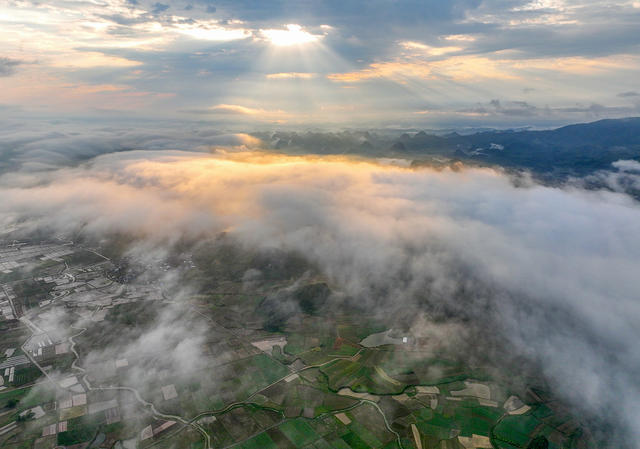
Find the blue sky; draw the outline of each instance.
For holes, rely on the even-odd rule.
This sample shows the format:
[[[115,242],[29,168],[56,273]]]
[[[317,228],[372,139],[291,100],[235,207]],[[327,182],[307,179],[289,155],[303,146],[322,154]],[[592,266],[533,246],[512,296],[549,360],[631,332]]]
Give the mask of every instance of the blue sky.
[[[613,117],[640,115],[640,1],[513,0],[397,1],[272,1],[190,0],[170,2],[134,0],[54,1],[44,3],[8,0],[0,4],[0,117],[69,117],[201,121],[245,129],[260,127],[353,127],[548,126]]]

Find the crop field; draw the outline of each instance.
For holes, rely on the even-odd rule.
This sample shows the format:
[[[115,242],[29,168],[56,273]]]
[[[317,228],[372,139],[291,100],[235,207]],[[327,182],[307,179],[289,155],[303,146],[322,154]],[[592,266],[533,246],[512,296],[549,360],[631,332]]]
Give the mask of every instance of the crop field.
[[[194,368],[170,362],[183,339],[174,344],[143,339],[173,303],[153,285],[126,284],[128,278],[99,256],[85,250],[63,255],[70,267],[68,275],[55,274],[59,264],[44,263],[51,277],[44,281],[26,278],[15,283],[25,309],[48,310],[28,298],[51,298],[52,282],[69,312],[59,323],[55,333],[39,332],[31,337],[32,329],[18,322],[0,322],[0,358],[8,348],[20,356],[22,344],[29,338],[38,352],[37,359],[61,383],[57,389],[45,388],[49,380],[32,388],[14,389],[43,377],[40,369],[30,363],[16,367],[13,383],[0,393],[0,427],[11,426],[0,444],[11,449],[51,449],[54,444],[65,446],[85,445],[97,437],[95,446],[113,447],[116,441],[131,440],[140,448],[193,449],[221,448],[358,449],[462,448],[472,441],[502,449],[525,449],[534,436],[545,435],[552,449],[573,449],[581,426],[541,390],[529,395],[526,388],[489,377],[481,366],[470,366],[424,347],[418,339],[401,338],[409,331],[387,329],[375,318],[354,310],[318,312],[328,288],[323,281],[311,277],[308,284],[291,286],[292,301],[301,300],[300,311],[288,318],[273,311],[279,299],[273,292],[288,287],[289,279],[274,268],[274,279],[252,292],[230,278],[214,284],[202,272],[189,275],[202,281],[204,290],[181,303],[176,318],[204,331],[192,344]],[[531,408],[524,414],[510,416],[502,404],[514,394]],[[221,276],[235,276],[243,263],[256,262],[246,255],[239,255],[234,266],[215,265]],[[19,413],[38,407],[39,417],[28,415],[18,423]],[[51,426],[66,422],[51,436]],[[151,372],[142,385],[137,379]]]
[[[72,254],[63,257],[66,263],[71,266],[87,266],[92,265],[98,263],[105,262],[106,259],[90,251],[84,250],[79,250],[81,251],[76,251]]]
[[[0,339],[0,362],[4,357],[5,351],[8,349],[13,349],[17,351],[12,355],[17,355],[21,353],[20,347],[28,337],[29,333],[27,328],[21,322],[6,322],[0,321],[0,334],[3,336]]]
[[[353,359],[338,360],[327,365],[321,368],[322,373],[326,376],[328,385],[331,390],[336,391],[344,387],[350,387],[353,391],[368,392],[378,394],[389,394],[400,393],[407,386],[402,382],[398,381],[387,374],[383,367],[387,364],[385,359],[389,359],[388,351],[366,350],[361,352],[359,357],[353,357]]]
[[[241,445],[242,449],[277,449],[278,446],[271,438],[267,433],[262,433],[249,440]]]
[[[346,414],[350,422],[346,425],[332,414],[314,419],[296,418],[285,422],[276,428],[267,431],[242,444],[242,447],[253,447],[260,442],[267,444],[273,444],[277,447],[306,448],[332,448],[336,447],[357,448],[387,448],[396,447],[394,434],[385,430],[383,421],[372,406],[365,404],[353,409]]]
[[[58,437],[57,441],[59,445],[63,445],[65,446],[77,444],[86,441],[91,440],[97,432],[99,428],[99,424],[92,419],[85,417],[80,417],[67,420],[67,431],[58,433]]]
[[[31,365],[17,370],[16,369],[14,379],[13,386],[18,387],[31,383],[42,377],[42,372],[36,367]]]

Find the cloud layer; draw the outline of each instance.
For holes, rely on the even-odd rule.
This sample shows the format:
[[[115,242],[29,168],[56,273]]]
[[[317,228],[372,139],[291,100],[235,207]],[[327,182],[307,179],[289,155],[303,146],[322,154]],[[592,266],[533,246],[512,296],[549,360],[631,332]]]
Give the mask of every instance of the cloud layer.
[[[303,254],[348,296],[385,315],[409,307],[464,316],[471,324],[491,329],[517,353],[534,360],[553,383],[557,393],[590,413],[610,416],[616,431],[638,440],[640,389],[636,375],[640,360],[638,321],[640,317],[637,274],[640,269],[640,237],[637,231],[640,208],[630,197],[617,193],[540,186],[524,177],[516,180],[494,169],[410,169],[341,158],[293,157],[260,153],[222,151],[215,153],[133,151],[99,156],[88,164],[51,171],[35,183],[26,178],[17,184],[14,177],[0,177],[0,222],[63,232],[83,226],[86,232],[97,236],[115,231],[133,234],[160,248],[184,236],[194,238],[226,231],[244,245],[256,248],[279,248]],[[622,161],[619,168],[628,174],[637,169],[637,164]]]

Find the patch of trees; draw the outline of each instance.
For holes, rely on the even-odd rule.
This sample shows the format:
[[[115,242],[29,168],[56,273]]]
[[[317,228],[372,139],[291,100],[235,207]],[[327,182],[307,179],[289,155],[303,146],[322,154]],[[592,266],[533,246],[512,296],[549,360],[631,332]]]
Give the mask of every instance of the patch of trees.
[[[542,436],[538,436],[532,440],[527,447],[527,449],[548,449],[549,447],[549,443],[546,437]]]

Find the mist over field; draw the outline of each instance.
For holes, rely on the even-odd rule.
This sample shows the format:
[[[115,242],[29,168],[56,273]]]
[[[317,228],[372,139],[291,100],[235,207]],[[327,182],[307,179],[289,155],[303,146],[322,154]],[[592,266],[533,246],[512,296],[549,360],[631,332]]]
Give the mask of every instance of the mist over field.
[[[0,221],[13,237],[39,233],[100,241],[118,234],[132,236],[128,254],[139,260],[165,260],[184,242],[206,241],[224,233],[241,247],[262,251],[276,249],[298,254],[327,278],[338,296],[334,305],[350,302],[443,341],[450,351],[497,360],[513,357],[529,361],[539,368],[556,394],[589,416],[605,418],[612,430],[607,439],[620,442],[638,440],[640,390],[637,380],[640,304],[637,300],[640,263],[640,206],[631,196],[609,190],[586,190],[573,183],[557,187],[542,186],[525,173],[510,174],[498,168],[466,167],[462,165],[411,168],[360,157],[289,155],[247,149],[246,144],[197,152],[169,150],[96,151],[103,154],[65,168],[63,163],[34,173],[33,165],[42,155],[20,161],[21,169],[0,176]],[[181,318],[167,328],[166,316],[149,330],[125,340],[125,348],[173,338],[176,342],[199,338],[203,331]],[[451,317],[463,326],[442,329],[417,319],[424,311],[433,318]],[[175,367],[198,361],[197,352],[176,351]],[[489,336],[473,345],[464,328]],[[85,363],[109,358],[99,352],[89,356]],[[148,372],[133,376],[143,385]],[[69,152],[58,150],[63,156],[75,157],[71,144]],[[297,312],[281,301],[287,315]],[[260,273],[247,272],[245,278],[260,277]],[[622,162],[632,173],[636,165]]]

